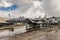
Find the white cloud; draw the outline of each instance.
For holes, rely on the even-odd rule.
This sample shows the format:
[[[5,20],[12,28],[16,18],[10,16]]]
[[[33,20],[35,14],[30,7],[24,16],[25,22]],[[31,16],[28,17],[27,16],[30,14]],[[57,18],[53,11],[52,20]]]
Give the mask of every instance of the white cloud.
[[[38,1],[32,1],[33,5],[36,7],[41,5],[42,4]]]
[[[41,2],[36,0],[34,1],[33,0],[27,0],[27,1],[24,1],[24,0],[22,1],[22,0],[11,0],[10,2],[13,3],[17,4],[19,7],[17,10],[14,10],[14,11],[10,11],[11,14],[11,17],[19,17],[19,16],[25,16],[25,17],[34,18],[34,17],[39,17],[39,16],[44,17],[45,16],[44,10],[42,10],[43,8],[42,9]],[[0,14],[2,14],[2,15],[0,15],[1,17],[8,17],[9,12],[1,12]],[[5,5],[8,6],[8,4]],[[38,5],[37,4],[38,4]],[[37,6],[36,6],[37,5]],[[42,11],[43,11],[43,12]],[[6,15],[5,15],[6,14]]]
[[[14,4],[11,3],[9,2],[6,2],[6,0],[1,0],[0,3],[0,7],[8,7]]]
[[[43,6],[47,14],[49,14],[49,16],[60,16],[60,0],[43,0],[43,4],[45,4]]]

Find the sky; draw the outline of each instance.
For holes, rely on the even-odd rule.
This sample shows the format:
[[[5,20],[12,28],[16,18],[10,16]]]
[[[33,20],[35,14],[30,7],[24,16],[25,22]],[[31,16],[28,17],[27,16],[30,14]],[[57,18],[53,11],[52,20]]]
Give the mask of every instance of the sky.
[[[59,13],[60,15],[60,10],[59,12],[60,8],[60,0],[0,0],[0,17],[4,17],[9,18],[9,15],[7,14],[10,14],[10,17],[13,18],[19,17],[22,16],[29,18],[33,18],[41,16],[42,17],[46,16],[44,15],[51,16],[60,16]]]
[[[60,0],[43,0],[43,6],[44,10],[49,16],[53,16],[60,17]]]

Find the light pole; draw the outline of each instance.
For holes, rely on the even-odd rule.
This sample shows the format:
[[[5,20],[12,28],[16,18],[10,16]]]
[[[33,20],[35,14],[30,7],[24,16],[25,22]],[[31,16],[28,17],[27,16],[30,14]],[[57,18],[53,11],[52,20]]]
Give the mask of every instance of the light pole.
[[[9,21],[10,19],[10,13],[8,14],[9,16]]]
[[[9,22],[10,20],[10,16],[11,18],[10,13],[10,11],[8,15],[9,17]],[[10,29],[9,31],[9,38],[10,36]],[[10,21],[9,23],[9,28],[10,26]],[[11,40],[11,39],[10,38],[10,40]]]

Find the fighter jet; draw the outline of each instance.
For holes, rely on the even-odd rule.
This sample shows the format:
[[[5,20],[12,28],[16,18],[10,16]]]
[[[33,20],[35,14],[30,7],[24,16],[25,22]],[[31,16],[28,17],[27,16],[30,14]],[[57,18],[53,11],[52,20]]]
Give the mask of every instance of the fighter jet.
[[[42,26],[47,24],[46,21],[47,17],[46,19],[46,15],[44,18],[39,18],[41,17],[33,19],[29,18],[27,18],[21,17],[8,20],[6,20],[6,22],[13,23],[24,23],[30,25],[28,26],[34,28],[38,28],[42,27]]]
[[[8,20],[6,20],[6,22],[15,23],[25,23],[29,25],[31,27],[32,25],[33,28],[38,27],[40,27],[38,23],[35,22],[37,21],[33,21],[33,19],[21,17],[17,18]]]

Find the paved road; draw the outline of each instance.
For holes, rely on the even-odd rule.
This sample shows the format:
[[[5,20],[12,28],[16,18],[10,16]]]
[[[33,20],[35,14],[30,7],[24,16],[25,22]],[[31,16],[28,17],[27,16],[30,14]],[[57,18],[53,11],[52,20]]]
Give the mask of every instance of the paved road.
[[[54,30],[49,32],[45,32],[40,30],[37,30],[30,32],[19,34],[18,34],[14,36],[1,39],[0,40],[60,40],[60,29],[56,30],[58,31]]]
[[[18,35],[14,38],[12,39],[15,40],[60,40],[60,30],[57,31],[47,32],[35,31],[23,34],[19,35]]]

